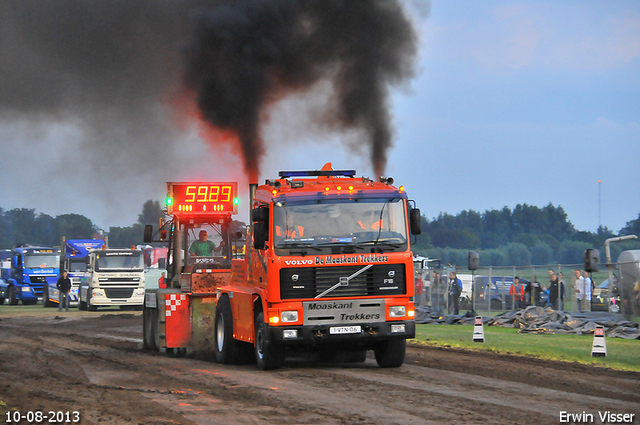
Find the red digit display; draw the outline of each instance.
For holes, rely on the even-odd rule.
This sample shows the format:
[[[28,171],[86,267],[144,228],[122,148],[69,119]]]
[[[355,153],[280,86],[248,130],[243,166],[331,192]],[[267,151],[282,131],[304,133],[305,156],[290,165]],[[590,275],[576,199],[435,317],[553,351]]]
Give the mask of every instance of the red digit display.
[[[237,213],[237,183],[221,183],[217,182],[213,183],[178,183],[172,182],[167,184],[167,210],[169,214],[194,215],[200,215],[216,213]]]

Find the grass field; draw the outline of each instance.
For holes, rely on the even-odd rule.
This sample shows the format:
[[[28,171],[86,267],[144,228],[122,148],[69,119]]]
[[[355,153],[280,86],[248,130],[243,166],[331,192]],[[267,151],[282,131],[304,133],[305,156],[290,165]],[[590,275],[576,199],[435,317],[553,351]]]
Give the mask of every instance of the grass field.
[[[574,335],[518,334],[517,329],[492,326],[484,326],[485,343],[472,342],[473,325],[424,325],[418,324],[416,328],[416,342],[423,344],[444,347],[451,347],[469,350],[478,350],[534,357],[545,359],[591,364],[621,370],[640,371],[640,340],[629,340],[618,338],[606,338],[607,357],[591,357],[593,335]]]

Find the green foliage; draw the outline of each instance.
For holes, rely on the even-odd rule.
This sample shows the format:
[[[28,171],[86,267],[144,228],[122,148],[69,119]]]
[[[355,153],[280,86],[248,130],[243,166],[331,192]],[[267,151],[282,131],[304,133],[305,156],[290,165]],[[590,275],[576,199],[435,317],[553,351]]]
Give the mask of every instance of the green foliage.
[[[91,221],[85,217],[77,214],[64,214],[54,218],[46,214],[35,214],[35,210],[22,208],[8,211],[0,211],[0,249],[10,249],[17,245],[27,244],[49,246],[59,246],[63,236],[70,238],[91,238],[96,231],[95,227]]]
[[[517,266],[523,266],[531,264],[531,254],[527,246],[521,243],[515,242],[509,244],[506,246],[507,256],[507,260],[510,265]]]
[[[144,225],[137,223],[127,227],[109,227],[109,247],[116,248],[128,248],[136,245],[143,244],[143,239]]]
[[[138,217],[138,223],[145,225],[153,225],[158,226],[160,218],[164,218],[165,215],[160,205],[159,201],[148,200],[144,203],[142,213]]]
[[[532,264],[541,265],[550,264],[553,257],[553,251],[550,246],[546,243],[540,241],[533,246],[530,250],[531,254],[531,260]]]
[[[81,215],[72,213],[59,215],[54,218],[46,214],[36,214],[34,209],[19,208],[7,211],[0,208],[0,249],[10,249],[17,245],[24,244],[51,246],[59,246],[63,236],[69,239],[79,239],[92,238],[97,231],[96,227],[91,220]],[[129,247],[133,245],[143,244],[143,232],[144,224],[153,224],[158,225],[158,218],[165,217],[158,201],[149,200],[143,205],[142,212],[138,217],[139,222],[127,227],[110,227],[109,232],[109,247]]]
[[[563,361],[577,362],[602,366],[620,370],[640,371],[640,341],[617,338],[607,338],[607,357],[591,357],[593,335],[560,334],[556,335],[534,334],[520,334],[517,329],[492,326],[484,326],[485,342],[481,344],[472,341],[473,326],[465,325],[427,325],[417,324],[415,341],[429,345],[459,348],[469,350],[489,351]]]
[[[457,215],[442,213],[431,222],[423,216],[422,225],[422,232],[413,248],[415,253],[440,259],[445,263],[466,264],[466,259],[461,263],[464,252],[465,259],[469,250],[479,251],[482,265],[499,266],[540,265],[564,263],[569,264],[581,264],[584,250],[588,248],[595,248],[600,250],[604,262],[604,241],[617,235],[606,227],[600,227],[597,232],[577,231],[569,220],[563,208],[549,204],[542,208],[526,204],[519,204],[512,210],[505,206],[500,210],[488,210],[483,213],[472,211],[463,211]],[[611,245],[612,259],[616,259],[623,249],[640,249],[640,241],[628,241]],[[636,220],[630,221],[619,233],[640,235],[640,215]]]
[[[557,255],[558,263],[567,264],[571,264],[582,263],[583,254],[586,249],[593,248],[593,245],[585,242],[577,242],[569,240],[561,241],[558,251]]]
[[[638,217],[638,218],[634,220],[627,222],[625,226],[620,230],[620,234],[623,235],[635,235],[640,236],[640,213]]]

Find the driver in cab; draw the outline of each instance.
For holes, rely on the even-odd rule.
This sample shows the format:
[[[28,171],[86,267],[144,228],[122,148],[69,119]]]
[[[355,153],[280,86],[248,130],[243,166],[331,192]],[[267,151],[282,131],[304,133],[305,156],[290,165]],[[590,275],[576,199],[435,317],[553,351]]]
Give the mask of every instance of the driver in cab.
[[[285,226],[282,227],[279,225],[276,226],[276,234],[278,237],[291,238],[300,238],[304,236],[304,227],[294,223],[294,219],[292,214],[287,214]]]
[[[188,251],[194,256],[200,257],[205,256],[212,256],[214,251],[219,252],[224,245],[224,239],[221,243],[219,247],[216,247],[215,243],[208,240],[208,234],[206,230],[201,230],[199,233],[199,238],[192,243]]]
[[[366,213],[365,217],[357,222],[360,227],[364,230],[380,230],[383,225],[382,220],[379,216],[379,213],[374,210],[370,210]]]

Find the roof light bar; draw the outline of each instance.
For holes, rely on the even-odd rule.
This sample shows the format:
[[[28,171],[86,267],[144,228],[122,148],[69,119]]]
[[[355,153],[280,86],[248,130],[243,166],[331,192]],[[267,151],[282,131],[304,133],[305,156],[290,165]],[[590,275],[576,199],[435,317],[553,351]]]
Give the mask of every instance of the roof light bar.
[[[326,176],[333,176],[354,177],[356,173],[356,170],[312,170],[308,171],[280,171],[279,174],[280,178],[301,177]]]

